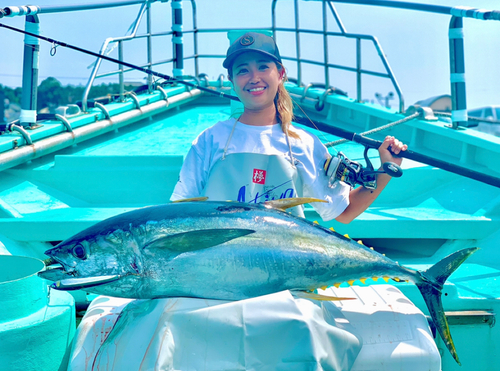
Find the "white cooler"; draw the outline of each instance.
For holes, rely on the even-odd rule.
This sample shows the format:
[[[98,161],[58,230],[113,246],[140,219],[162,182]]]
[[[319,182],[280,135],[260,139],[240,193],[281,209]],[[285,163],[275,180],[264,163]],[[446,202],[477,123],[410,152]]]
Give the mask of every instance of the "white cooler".
[[[332,296],[357,298],[349,301],[319,301],[295,297],[288,291],[235,302],[186,298],[143,300],[122,299],[100,296],[93,301],[79,327],[73,342],[68,369],[73,371],[102,370],[180,370],[184,371],[197,370],[354,370],[358,371],[385,370],[439,371],[441,367],[440,355],[430,332],[426,317],[396,288],[388,284],[364,287],[332,288],[318,292]]]

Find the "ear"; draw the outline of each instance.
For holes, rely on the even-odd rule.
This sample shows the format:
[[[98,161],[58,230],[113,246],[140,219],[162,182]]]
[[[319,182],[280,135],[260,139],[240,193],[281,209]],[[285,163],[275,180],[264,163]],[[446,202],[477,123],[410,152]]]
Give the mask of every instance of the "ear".
[[[230,74],[227,75],[229,81],[232,83],[233,82]]]
[[[283,68],[282,67],[279,71],[279,75],[280,81],[284,79],[285,73],[285,69]]]

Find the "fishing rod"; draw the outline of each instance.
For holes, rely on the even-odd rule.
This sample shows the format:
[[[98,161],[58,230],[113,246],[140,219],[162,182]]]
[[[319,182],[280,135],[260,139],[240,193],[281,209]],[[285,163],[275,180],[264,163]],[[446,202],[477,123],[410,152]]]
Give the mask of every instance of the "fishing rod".
[[[451,163],[418,153],[408,149],[408,150],[400,152],[397,157],[405,158],[442,169],[463,176],[500,188],[500,178]],[[294,115],[294,122],[301,124],[305,126],[325,132],[363,145],[366,148],[371,148],[378,149],[383,142],[376,140],[361,135],[354,132],[352,132],[318,121],[298,115]]]
[[[63,42],[29,32],[10,26],[0,23],[0,27],[4,27],[13,31],[35,37],[53,44],[54,49],[56,45],[69,48],[99,58],[150,74],[164,79],[169,82],[173,82],[196,88],[202,91],[235,101],[240,101],[238,97],[220,92],[192,83],[163,74],[147,68],[142,67],[94,52]],[[485,174],[466,168],[444,161],[443,161],[409,150],[398,153],[397,157],[407,158],[421,163],[440,168],[444,170],[492,185],[500,188],[500,178]],[[335,127],[322,122],[312,120],[295,114],[294,121],[305,126],[322,131],[361,144],[367,148],[373,148],[378,149],[383,142],[368,138],[359,134]]]
[[[236,101],[240,100],[232,95],[217,91],[183,80],[178,79],[156,71],[143,67],[139,66],[104,55],[63,42],[59,41],[10,26],[0,23],[0,26],[13,31],[27,35],[52,43],[54,51],[57,46],[66,47],[70,49],[115,63],[144,72],[144,73],[159,77],[164,79],[168,82],[173,82],[199,89],[200,90],[206,92]]]

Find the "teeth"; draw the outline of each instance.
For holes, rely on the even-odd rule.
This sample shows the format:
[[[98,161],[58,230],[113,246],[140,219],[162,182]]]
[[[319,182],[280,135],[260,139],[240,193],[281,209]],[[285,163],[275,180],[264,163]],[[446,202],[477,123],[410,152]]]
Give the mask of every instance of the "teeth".
[[[250,92],[261,91],[265,89],[264,87],[260,87],[262,88],[257,88],[249,89]]]

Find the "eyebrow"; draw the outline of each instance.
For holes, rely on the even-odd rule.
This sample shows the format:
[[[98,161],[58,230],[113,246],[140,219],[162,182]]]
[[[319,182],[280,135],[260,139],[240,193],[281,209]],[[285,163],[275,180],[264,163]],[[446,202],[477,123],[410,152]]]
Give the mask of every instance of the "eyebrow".
[[[272,63],[272,60],[270,59],[261,59],[256,61],[258,62],[256,63]],[[240,67],[248,65],[248,62],[244,62],[234,67],[235,68],[240,68]]]

